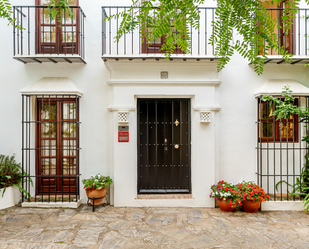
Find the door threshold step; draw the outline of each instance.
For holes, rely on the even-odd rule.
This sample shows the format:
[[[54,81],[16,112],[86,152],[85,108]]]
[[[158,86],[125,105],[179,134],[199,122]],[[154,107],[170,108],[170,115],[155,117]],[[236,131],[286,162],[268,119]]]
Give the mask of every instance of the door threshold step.
[[[75,209],[79,207],[81,203],[81,201],[79,200],[76,202],[22,202],[21,206],[24,207],[28,207],[45,208],[73,208]]]
[[[171,194],[173,195],[167,194],[140,194],[139,196],[138,194],[136,199],[195,199],[192,196],[192,194]]]

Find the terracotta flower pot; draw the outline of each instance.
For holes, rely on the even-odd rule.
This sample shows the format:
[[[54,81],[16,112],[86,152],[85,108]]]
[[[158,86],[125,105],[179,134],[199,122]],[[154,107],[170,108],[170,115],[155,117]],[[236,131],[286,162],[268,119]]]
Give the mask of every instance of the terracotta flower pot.
[[[260,207],[260,201],[255,201],[255,202],[250,200],[246,200],[244,201],[243,202],[243,208],[245,212],[250,213],[255,213]]]
[[[106,194],[106,188],[102,188],[101,190],[97,190],[94,188],[90,189],[88,189],[87,188],[86,193],[91,202],[92,205],[93,203],[93,202],[91,198],[102,198],[100,199],[95,199],[94,201],[94,205],[98,205],[102,203],[103,202],[103,198]]]
[[[219,208],[220,206],[221,211],[226,212],[231,212],[236,208],[236,204],[235,204],[231,206],[228,203],[229,200],[217,200],[218,202]]]

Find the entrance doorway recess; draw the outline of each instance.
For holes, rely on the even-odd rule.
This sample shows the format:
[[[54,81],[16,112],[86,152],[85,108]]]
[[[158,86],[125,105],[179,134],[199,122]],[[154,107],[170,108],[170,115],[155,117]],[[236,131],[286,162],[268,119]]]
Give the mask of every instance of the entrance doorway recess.
[[[138,163],[138,194],[154,194],[191,193],[191,130],[190,99],[138,99],[137,108],[138,135],[137,139]]]

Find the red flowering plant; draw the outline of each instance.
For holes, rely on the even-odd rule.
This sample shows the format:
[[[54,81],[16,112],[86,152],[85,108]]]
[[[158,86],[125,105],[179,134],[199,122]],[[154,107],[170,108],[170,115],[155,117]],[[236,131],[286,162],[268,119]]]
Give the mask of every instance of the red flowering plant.
[[[84,187],[85,190],[89,189],[93,189],[100,190],[111,185],[112,181],[112,179],[108,176],[103,176],[99,174],[95,175],[93,175],[89,178],[88,179],[84,179],[82,180]]]
[[[238,207],[242,205],[241,199],[241,193],[236,187],[233,183],[229,183],[222,180],[223,181],[220,181],[216,184],[212,185],[211,188],[212,191],[210,195],[210,198],[215,198],[218,200],[225,200],[230,206],[234,205],[238,206]]]
[[[269,200],[270,197],[265,192],[260,186],[256,184],[252,181],[247,181],[249,182],[244,181],[236,185],[236,187],[240,192],[242,197],[242,201],[248,200],[256,202],[257,201],[263,202]]]

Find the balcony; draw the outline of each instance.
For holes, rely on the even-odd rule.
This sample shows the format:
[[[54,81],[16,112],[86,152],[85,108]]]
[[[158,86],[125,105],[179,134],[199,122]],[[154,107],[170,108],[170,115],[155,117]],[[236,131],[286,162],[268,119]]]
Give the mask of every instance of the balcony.
[[[164,42],[163,38],[152,42],[151,46],[147,47],[145,42],[142,42],[143,39],[139,29],[135,29],[129,33],[122,36],[119,42],[115,41],[115,37],[122,21],[122,17],[118,17],[117,19],[112,19],[109,21],[103,21],[102,30],[102,61],[113,60],[129,60],[140,59],[144,60],[149,59],[153,59],[157,60],[164,59],[164,54],[160,49],[160,45]],[[174,53],[170,58],[170,60],[201,60],[216,61],[217,59],[214,54],[215,47],[209,44],[209,39],[212,34],[212,21],[214,21],[215,15],[215,8],[199,8],[200,12],[200,28],[196,31],[191,25],[189,28],[190,32],[191,48],[189,53],[185,54],[176,46]],[[107,17],[127,10],[131,7],[113,7],[102,7],[102,14],[103,20]],[[137,7],[135,11],[139,11]],[[154,16],[155,12],[153,12]]]
[[[292,61],[287,61],[283,60],[282,55],[273,49],[270,49],[266,52],[268,53],[266,63],[275,64],[305,64],[309,63],[309,32],[308,34],[309,21],[308,19],[309,9],[299,9],[296,15],[296,19],[294,21],[292,25],[292,29],[287,33],[285,29],[281,28],[275,28],[274,32],[279,40],[280,46],[284,48],[284,50],[293,55]],[[283,27],[282,21],[284,14],[282,8],[270,8],[268,10],[272,18],[276,21],[279,26]],[[266,41],[264,39],[264,44],[267,45]],[[261,22],[257,25],[263,25]]]
[[[85,63],[85,43],[84,20],[86,16],[81,8],[77,6],[71,7],[70,8],[72,15],[64,12],[60,18],[50,19],[48,6],[13,6],[13,18],[15,19],[13,27],[13,58],[26,64],[29,63],[58,63],[62,62],[67,63]]]
[[[147,47],[138,28],[125,35],[117,42],[115,38],[122,20],[121,15],[117,19],[113,19],[109,21],[104,21],[102,27],[102,57],[103,61],[112,60],[154,59],[159,60],[165,58],[164,53],[159,50],[160,46],[160,41],[153,41],[151,46]],[[281,64],[304,64],[309,63],[309,17],[309,9],[299,9],[294,22],[292,26],[292,30],[288,33],[282,28],[277,28],[274,32],[280,41],[280,45],[284,47],[286,51],[294,55],[292,60],[285,62],[281,54],[271,48],[268,52],[266,63]],[[216,61],[217,59],[214,53],[216,47],[208,43],[213,31],[212,23],[215,19],[215,8],[206,7],[199,8],[200,14],[200,21],[199,19],[200,28],[196,30],[189,26],[191,44],[192,44],[190,52],[185,55],[180,49],[176,47],[175,52],[170,58],[170,60],[178,59],[181,60],[203,60]],[[128,10],[130,7],[105,7],[102,7],[102,15],[103,19],[112,15]],[[277,8],[275,9],[268,9],[272,18],[276,20],[281,27],[282,27],[283,9]],[[260,22],[258,25],[262,25]]]

